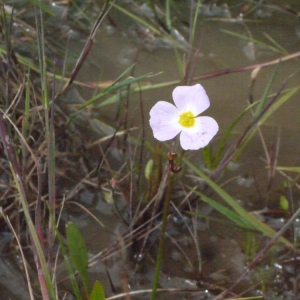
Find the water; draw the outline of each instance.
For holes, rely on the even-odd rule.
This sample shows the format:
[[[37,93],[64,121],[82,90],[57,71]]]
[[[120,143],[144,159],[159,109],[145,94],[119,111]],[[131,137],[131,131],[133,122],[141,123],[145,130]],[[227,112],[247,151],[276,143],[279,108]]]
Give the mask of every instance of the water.
[[[269,47],[260,45],[227,34],[221,30],[227,30],[256,39],[270,45],[267,34],[290,53],[298,52],[299,46],[299,39],[297,35],[297,26],[295,18],[271,11],[269,15],[260,10],[259,19],[242,22],[237,19],[226,19],[222,21],[209,19],[201,19],[197,32],[195,46],[201,41],[200,53],[195,73],[195,77],[221,70],[246,66],[277,59],[283,55],[273,52]],[[79,78],[83,81],[112,80],[133,63],[138,52],[137,64],[133,73],[137,76],[151,72],[154,76],[142,81],[140,85],[161,83],[180,79],[175,53],[159,40],[149,46],[149,42],[141,49],[135,34],[135,27],[130,25],[130,21],[122,17],[115,12],[117,28],[113,34],[105,34],[105,24],[100,28],[97,40],[89,57],[89,62],[94,68],[83,69]],[[199,232],[196,238],[200,248],[203,282],[213,282],[217,285],[230,285],[244,270],[246,259],[243,247],[243,235],[234,231],[229,227],[198,221]],[[239,169],[227,173],[226,178],[235,178],[225,188],[242,204],[250,210],[261,208],[270,204],[267,200],[263,203],[259,195],[267,190],[267,172],[264,167],[264,150],[260,139],[256,137],[245,150],[239,161]],[[211,106],[206,113],[216,119],[221,127],[219,138],[237,115],[248,106],[248,99],[251,71],[246,71],[198,81],[204,86],[211,100]],[[280,136],[279,164],[294,165],[299,161],[296,149],[299,144],[299,118],[298,97],[296,96],[270,118],[262,129],[268,149],[273,150]],[[163,276],[169,276],[170,286],[185,288],[184,280],[190,279],[195,284],[194,270],[197,253],[193,239],[183,228],[173,223],[170,232],[192,264],[190,266],[175,244],[167,240],[167,249],[172,249],[170,255],[166,254],[164,260]],[[132,264],[125,259],[121,264],[118,255],[111,265],[114,282],[121,282],[120,269],[125,267],[131,289],[151,288],[153,273],[153,265],[149,262],[144,263],[142,272],[132,273]],[[174,86],[162,89],[143,92],[142,99],[146,122],[147,139],[154,142],[147,123],[149,110],[159,100],[172,101],[171,94]],[[298,59],[280,63],[271,92],[275,94],[285,82],[300,66]],[[253,90],[254,102],[261,98],[275,68],[275,65],[260,69]],[[129,99],[130,125],[141,127],[138,96],[134,95]],[[99,114],[112,123],[116,107],[101,107]],[[232,142],[237,138],[251,118],[250,113],[237,127]],[[298,84],[298,74],[288,79],[287,88]],[[243,291],[253,283],[245,279],[238,290]],[[180,26],[183,36],[187,36],[186,27]],[[274,185],[283,181],[276,177]],[[169,286],[162,279],[162,287]],[[180,51],[180,59],[186,54]],[[186,19],[183,8],[182,20]],[[155,260],[155,251],[150,255]],[[196,154],[196,161],[201,162]],[[206,210],[206,204],[201,208]],[[162,294],[159,299],[165,299]],[[83,95],[89,94],[83,91]]]
[[[173,287],[196,290],[200,284],[200,290],[195,294],[190,291],[183,295],[189,299],[211,299],[221,291],[218,287],[228,286],[244,271],[247,258],[244,247],[245,235],[234,227],[205,220],[182,219],[180,214],[176,220],[170,221],[168,232],[170,236],[166,241],[168,251],[165,256],[161,282],[163,288]],[[266,38],[267,34],[290,54],[299,51],[299,25],[295,16],[286,12],[281,7],[271,8],[265,5],[256,10],[254,18],[241,18],[239,8],[232,7],[228,1],[228,6],[204,6],[196,32],[195,45],[201,44],[195,77],[223,70],[252,65],[276,59],[284,56],[267,47],[227,34],[224,30],[235,32],[245,37],[251,37],[269,45],[273,44]],[[178,80],[181,76],[176,60],[176,56],[169,41],[162,39],[114,9],[110,13],[111,21],[106,20],[99,28],[94,45],[77,79],[83,82],[112,82],[125,70],[136,62],[134,76],[153,74],[140,82],[141,86]],[[277,176],[274,180],[271,201],[265,198],[268,181],[263,144],[257,135],[245,150],[239,159],[234,170],[228,170],[220,182],[226,182],[225,188],[237,201],[250,210],[261,209],[268,205],[275,206],[283,180]],[[95,193],[95,189],[83,188],[74,199],[85,205],[106,227],[98,225],[85,213],[74,213],[69,204],[64,216],[65,220],[72,219],[83,232],[89,232],[85,236],[91,257],[113,245],[117,240],[120,245],[128,228],[117,215],[114,206],[103,198],[105,190],[107,200],[111,187],[108,183],[102,191]],[[214,117],[220,125],[220,132],[213,142],[215,146],[231,123],[248,105],[251,70],[196,81],[204,86],[211,101],[211,106],[204,114]],[[90,270],[91,283],[98,278],[105,287],[108,295],[112,294],[106,271],[107,270],[117,291],[122,292],[127,286],[134,290],[152,287],[154,261],[156,257],[157,233],[151,236],[154,246],[146,254],[143,262],[138,268],[131,248],[119,252],[111,258],[106,260],[100,255],[100,260],[105,261],[105,266],[101,261],[93,265]],[[262,128],[268,151],[275,151],[276,145],[280,137],[278,165],[294,166],[299,164],[299,129],[300,124],[298,94],[275,113]],[[172,101],[171,94],[174,86],[141,92],[146,128],[146,140],[153,144],[154,140],[148,124],[150,108],[159,100]],[[288,78],[287,89],[299,83],[299,74],[292,76],[300,67],[300,60],[295,59],[280,63],[271,92],[276,93]],[[180,59],[184,58],[188,49],[187,34],[188,9],[182,0],[178,5],[176,25],[180,32],[173,32],[182,48],[177,54]],[[260,69],[253,90],[254,101],[259,100],[262,96],[276,65]],[[109,105],[90,111],[91,119],[98,118],[116,128],[117,105]],[[129,106],[129,124],[138,128],[136,135],[140,132],[142,124],[142,115],[140,111],[140,95],[136,94],[130,97]],[[87,40],[85,35],[73,31],[69,46],[75,58]],[[109,199],[116,202],[124,217],[129,219],[126,213],[127,202],[118,193],[116,188],[116,193]],[[235,141],[252,118],[249,113],[237,127],[232,136],[231,143]],[[93,90],[80,87],[72,87],[82,102],[92,96]],[[124,156],[115,148],[115,152],[109,155],[115,170],[122,165]],[[200,203],[199,212],[216,218],[220,218],[208,205]],[[243,281],[237,292],[241,292],[258,281],[256,273],[251,280],[247,279]],[[200,155],[196,153],[192,158],[199,166],[203,163]],[[135,7],[137,13],[147,14],[146,6]],[[75,59],[67,59],[67,69],[71,69]],[[284,283],[281,276],[276,289],[280,290]],[[168,299],[170,294],[160,294],[158,299]],[[103,170],[109,178],[115,175],[107,170]],[[197,228],[193,235],[187,228]],[[183,299],[181,294],[171,299]],[[145,299],[149,296],[139,296],[135,299]],[[123,7],[130,7],[130,2],[126,2]],[[176,205],[181,202],[175,198]],[[147,35],[146,42],[142,37]],[[185,196],[179,193],[178,198]],[[264,242],[258,238],[258,243]],[[109,253],[115,253],[113,248]]]

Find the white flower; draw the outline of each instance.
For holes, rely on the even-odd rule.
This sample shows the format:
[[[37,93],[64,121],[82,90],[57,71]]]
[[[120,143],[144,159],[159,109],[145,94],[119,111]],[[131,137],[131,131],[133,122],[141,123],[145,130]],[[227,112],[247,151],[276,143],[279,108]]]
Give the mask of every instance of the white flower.
[[[206,116],[196,117],[201,113],[207,109],[210,105],[209,99],[204,89],[199,83],[193,86],[179,86],[174,89],[172,95],[174,102],[176,106],[165,101],[160,101],[156,103],[150,111],[150,124],[155,138],[160,141],[164,141],[172,139],[181,132],[180,137],[180,141],[181,145],[184,150],[197,150],[206,146],[218,131],[219,127],[217,123],[213,118]]]

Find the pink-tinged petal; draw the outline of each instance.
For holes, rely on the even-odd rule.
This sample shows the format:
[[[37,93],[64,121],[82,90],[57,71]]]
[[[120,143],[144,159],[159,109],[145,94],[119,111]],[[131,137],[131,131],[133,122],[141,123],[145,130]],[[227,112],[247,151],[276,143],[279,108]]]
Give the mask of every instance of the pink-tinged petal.
[[[180,141],[181,145],[184,150],[197,150],[206,146],[211,140],[215,136],[219,129],[217,122],[211,117],[203,116],[204,117],[199,117],[195,119],[196,123],[193,127],[183,129],[180,135]]]
[[[197,84],[193,86],[179,86],[174,89],[172,94],[173,98],[175,104],[181,113],[182,112],[191,111],[196,116],[203,112],[204,111],[210,106],[210,102],[205,90],[204,89],[201,84]]]
[[[180,114],[177,108],[173,105],[167,102],[163,101],[158,101],[153,107],[150,111],[150,125],[153,131],[153,134],[156,139],[160,141],[164,141],[169,140],[175,137],[182,129],[178,122]]]

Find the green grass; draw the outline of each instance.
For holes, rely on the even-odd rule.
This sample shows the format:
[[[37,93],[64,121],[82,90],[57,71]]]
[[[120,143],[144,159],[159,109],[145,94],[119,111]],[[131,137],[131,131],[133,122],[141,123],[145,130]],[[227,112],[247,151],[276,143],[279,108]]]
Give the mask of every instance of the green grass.
[[[72,15],[60,21],[75,26],[74,21],[78,18],[77,27],[86,41],[73,66],[67,66],[72,71],[65,75],[65,66],[71,63],[62,57],[52,58],[67,48],[68,40],[58,52],[51,43],[47,21],[55,16],[49,2],[31,0],[21,9],[17,7],[14,15],[7,14],[2,6],[1,17],[0,55],[4,66],[0,76],[1,99],[0,136],[4,163],[0,173],[7,194],[0,199],[1,215],[10,224],[18,246],[30,251],[19,250],[28,260],[37,262],[31,264],[32,274],[26,278],[33,300],[35,296],[47,300],[63,299],[69,293],[77,299],[116,299],[140,293],[149,294],[152,300],[157,299],[165,257],[169,254],[168,243],[173,241],[173,245],[186,259],[193,270],[190,275],[196,286],[188,292],[200,292],[205,288],[217,297],[230,293],[243,277],[232,278],[231,282],[214,283],[208,274],[202,274],[201,252],[197,225],[203,218],[213,226],[217,224],[236,230],[244,239],[242,245],[247,257],[245,261],[246,277],[250,271],[258,276],[262,268],[282,258],[275,254],[270,258],[269,253],[284,253],[285,260],[293,260],[298,251],[297,219],[299,210],[295,195],[299,192],[298,176],[300,169],[298,165],[276,163],[279,157],[272,159],[268,150],[272,145],[265,146],[266,163],[261,161],[265,192],[251,186],[251,192],[265,204],[272,194],[272,204],[285,222],[282,228],[275,230],[267,222],[263,212],[250,210],[251,205],[241,205],[228,184],[232,179],[226,167],[233,162],[244,162],[246,150],[261,141],[264,146],[268,142],[263,128],[273,116],[299,97],[300,84],[289,81],[297,72],[297,59],[299,53],[289,54],[286,45],[282,45],[269,34],[264,32],[265,42],[256,37],[247,26],[248,36],[220,27],[222,32],[272,52],[278,59],[236,69],[216,70],[209,74],[200,75],[196,72],[203,45],[195,45],[197,38],[203,31],[204,18],[199,12],[204,4],[200,1],[190,1],[187,5],[194,5],[188,18],[189,28],[181,21],[181,3],[177,1],[145,1],[154,18],[137,13],[141,3],[133,0],[132,6],[122,5],[117,1],[103,1],[101,6],[85,1],[69,3],[68,13]],[[206,78],[254,69],[259,70],[271,64],[275,64],[259,100],[247,104],[239,111],[232,112],[231,123],[222,126],[218,135],[208,147],[196,152],[182,151],[171,141],[153,144],[153,138],[149,138],[148,113],[145,108],[151,91],[165,92],[167,88],[178,85],[189,85],[201,78]],[[163,77],[160,83],[152,83],[154,71],[150,69],[142,74],[136,72],[142,45],[138,45],[135,63],[122,69],[117,77],[104,82],[86,83],[78,79],[80,72],[86,72],[87,63],[96,47],[102,52],[101,43],[96,44],[97,34],[107,26],[116,26],[115,14],[121,19],[126,17],[137,26],[141,26],[155,38],[159,37],[171,45],[178,78],[171,79]],[[85,214],[102,226],[99,230],[111,231],[110,225],[94,213],[95,207],[86,207],[77,201],[76,194],[85,189],[94,194],[98,202],[98,193],[111,202],[114,219],[127,228],[117,236],[113,233],[113,242],[96,255],[91,252],[84,233],[72,222],[63,223],[62,215],[68,215],[72,200],[81,209],[80,214]],[[144,267],[155,272],[152,288],[139,291],[128,289],[133,273],[137,276]],[[190,247],[197,258],[195,265],[187,246],[172,237],[172,227],[177,228],[171,221],[174,216],[185,219],[182,234],[192,239]],[[88,271],[96,261],[107,265],[108,287],[98,280],[92,281]],[[268,295],[272,292],[272,272],[251,284]],[[122,266],[122,285],[109,272],[108,258],[117,258]],[[295,60],[295,70],[278,87],[277,82],[285,60]],[[12,30],[12,24],[24,25],[31,20],[28,12],[34,8],[34,32]],[[84,97],[82,104],[66,104],[67,93],[73,89]],[[185,288],[177,287],[163,290],[172,298],[172,291],[185,292]],[[23,55],[22,48],[27,46],[35,52],[30,58]],[[131,250],[143,258],[139,261],[133,261],[128,257]],[[137,125],[129,116],[132,109],[142,122]],[[212,208],[212,216],[200,210],[203,203]],[[282,174],[275,186],[271,185],[275,172]],[[174,159],[167,155],[170,150],[183,154]],[[197,287],[198,278],[208,278],[201,289]],[[262,79],[252,74],[250,86]],[[114,29],[124,35],[128,34],[127,29],[119,27]],[[93,96],[85,96],[84,89],[93,90]],[[66,277],[61,279],[58,269],[66,271]],[[257,7],[250,4],[249,17]],[[114,296],[105,298],[111,291],[118,290]],[[103,116],[103,110],[114,112]],[[21,236],[28,234],[26,244]],[[260,299],[246,296],[238,299]],[[177,40],[176,33],[185,40]],[[285,148],[276,140],[278,147]],[[253,156],[252,161],[261,159]],[[83,24],[91,24],[90,29]]]

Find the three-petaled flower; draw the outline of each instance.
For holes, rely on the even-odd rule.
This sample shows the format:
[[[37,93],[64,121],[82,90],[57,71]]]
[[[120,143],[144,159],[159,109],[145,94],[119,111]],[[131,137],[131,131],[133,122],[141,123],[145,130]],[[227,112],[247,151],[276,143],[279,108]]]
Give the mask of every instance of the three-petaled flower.
[[[206,116],[202,116],[198,117],[198,115],[204,111],[210,106],[210,102],[205,90],[199,83],[193,86],[179,86],[174,89],[172,95],[174,102],[176,106],[165,101],[160,101],[156,103],[150,111],[150,124],[155,138],[160,141],[164,141],[172,139],[181,132],[180,137],[180,141],[181,145],[184,150],[197,150],[206,146],[218,131],[219,127],[217,123],[213,118]]]

